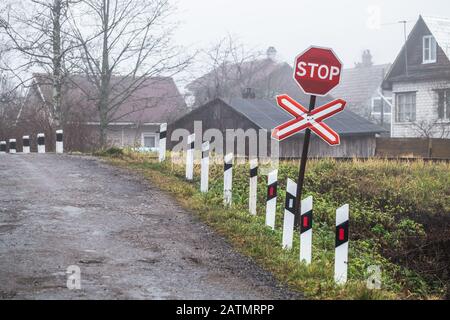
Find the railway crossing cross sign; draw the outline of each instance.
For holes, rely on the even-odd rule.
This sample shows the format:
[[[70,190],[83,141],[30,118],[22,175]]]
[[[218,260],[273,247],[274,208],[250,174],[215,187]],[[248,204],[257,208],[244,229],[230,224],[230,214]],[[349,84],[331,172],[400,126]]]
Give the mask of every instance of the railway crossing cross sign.
[[[342,63],[332,49],[312,46],[296,57],[293,77],[296,82],[305,93],[311,95],[308,110],[306,108],[286,94],[277,96],[277,101],[278,105],[290,114],[296,118],[278,126],[272,132],[272,138],[280,141],[289,137],[305,129],[302,153],[298,175],[296,204],[295,207],[295,224],[298,228],[300,219],[302,192],[306,165],[308,154],[311,130],[324,140],[331,146],[335,146],[340,144],[340,138],[337,132],[336,132],[322,121],[342,111],[347,103],[341,99],[334,100],[315,109],[316,100],[316,96],[325,96],[340,83],[342,67]]]
[[[287,95],[279,95],[277,98],[278,105],[296,118],[283,124],[275,128],[272,132],[272,137],[278,140],[282,140],[290,136],[307,128],[309,128],[325,141],[331,146],[340,144],[340,140],[339,135],[322,121],[340,112],[344,109],[346,103],[343,99],[338,99],[317,108],[310,112],[302,105]]]

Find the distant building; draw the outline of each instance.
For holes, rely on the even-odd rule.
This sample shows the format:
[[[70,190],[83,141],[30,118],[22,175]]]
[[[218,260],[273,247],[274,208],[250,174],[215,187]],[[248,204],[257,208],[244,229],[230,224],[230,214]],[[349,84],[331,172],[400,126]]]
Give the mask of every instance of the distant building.
[[[258,99],[275,99],[276,95],[286,93],[295,99],[307,105],[309,102],[309,96],[305,95],[298,85],[293,79],[293,69],[287,62],[279,62],[276,57],[277,53],[275,47],[268,47],[265,58],[250,61],[246,61],[240,64],[227,64],[215,70],[213,70],[188,84],[186,88],[194,98],[193,104],[197,107],[215,99],[220,98],[227,102],[231,98],[238,98],[246,94],[252,95]],[[331,97],[318,98],[317,103],[325,103],[330,101]]]
[[[228,152],[240,153],[235,142],[226,141],[226,129],[239,129],[246,130],[253,129],[266,135],[258,138],[258,147],[262,143],[260,139],[264,138],[268,143],[267,150],[270,150],[271,130],[275,127],[293,118],[279,107],[273,99],[232,98],[227,101],[220,99],[213,100],[197,108],[170,124],[168,130],[168,137],[176,129],[182,128],[194,133],[194,121],[201,121],[203,133],[209,129],[217,129],[223,134],[224,142],[213,141],[224,146],[232,144],[234,150],[224,150]],[[309,156],[314,157],[370,157],[375,154],[376,142],[376,136],[384,131],[380,126],[376,125],[348,110],[344,111],[324,121],[342,137],[340,146],[331,147],[325,142],[312,133]],[[280,142],[280,158],[296,158],[300,157],[303,143],[304,131]],[[197,137],[196,148],[200,148],[201,137]],[[169,140],[170,149],[179,142]],[[245,148],[245,152],[248,156],[249,144],[247,139]]]
[[[384,89],[393,91],[394,103],[391,131],[391,137],[423,137],[450,138],[450,19],[426,17],[420,16],[409,35],[406,43],[401,50],[382,84]]]
[[[383,126],[386,130],[390,130],[392,99],[392,95],[391,90],[382,90],[382,82],[390,67],[390,64],[373,65],[372,56],[369,50],[365,50],[362,55],[362,61],[355,64],[355,68],[348,68],[343,70],[340,85],[331,91],[329,94],[336,98],[344,98],[347,102],[347,109],[373,122]]]
[[[157,147],[159,125],[164,122],[170,122],[183,114],[186,110],[184,101],[177,88],[172,78],[146,78],[141,85],[126,92],[117,98],[120,103],[114,114],[110,114],[107,136],[108,144],[120,147],[133,146],[141,146],[152,148]],[[81,122],[85,129],[96,133],[100,123],[99,113],[96,106],[95,87],[83,75],[71,75],[65,79],[63,87],[63,110],[69,120]],[[33,82],[27,98],[29,108],[36,108],[49,117],[51,113],[47,110],[51,107],[52,95],[52,79],[50,74],[34,74]],[[120,88],[127,88],[133,80],[118,76],[114,76],[112,80],[113,93]]]

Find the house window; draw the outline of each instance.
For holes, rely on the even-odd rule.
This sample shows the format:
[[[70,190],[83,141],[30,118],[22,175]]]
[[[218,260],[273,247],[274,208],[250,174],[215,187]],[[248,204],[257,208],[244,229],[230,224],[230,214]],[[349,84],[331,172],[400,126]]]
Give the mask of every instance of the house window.
[[[400,93],[396,94],[396,122],[412,122],[416,120],[416,92],[410,92],[408,93]]]
[[[436,42],[433,36],[429,35],[423,37],[423,63],[435,63],[436,61],[436,51],[437,49]]]
[[[441,120],[450,120],[450,89],[447,89],[443,90],[439,90],[437,91],[438,99],[438,118]]]
[[[143,133],[143,139],[142,137],[143,143],[143,147],[150,148],[155,148],[156,146],[156,135],[152,133]]]
[[[376,97],[372,98],[372,114],[375,115],[381,115],[381,109],[383,106],[383,114],[387,115],[391,114],[391,112],[392,98],[384,98],[387,100],[385,101],[381,99],[383,98],[379,97]],[[382,103],[383,101],[383,105]]]

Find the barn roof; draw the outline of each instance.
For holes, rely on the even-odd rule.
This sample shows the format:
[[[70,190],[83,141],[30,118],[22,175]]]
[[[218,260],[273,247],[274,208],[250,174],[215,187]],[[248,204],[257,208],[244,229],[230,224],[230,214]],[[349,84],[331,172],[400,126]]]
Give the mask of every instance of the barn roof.
[[[277,126],[285,122],[293,119],[293,117],[278,106],[275,101],[263,99],[253,99],[233,98],[229,101],[224,103],[228,105],[236,111],[244,116],[261,128],[270,131]],[[384,132],[387,130],[367,120],[348,110],[345,110],[324,121],[328,125],[339,134],[344,135],[372,134]]]

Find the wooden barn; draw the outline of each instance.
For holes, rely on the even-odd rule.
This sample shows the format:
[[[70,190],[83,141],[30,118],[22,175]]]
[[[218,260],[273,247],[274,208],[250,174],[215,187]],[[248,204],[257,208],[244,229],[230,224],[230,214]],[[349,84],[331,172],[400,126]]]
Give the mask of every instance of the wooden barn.
[[[270,133],[273,128],[291,119],[293,117],[277,106],[275,100],[244,98],[232,98],[227,101],[220,99],[213,100],[197,108],[170,124],[168,128],[168,147],[172,148],[181,142],[181,138],[171,134],[177,129],[185,129],[192,133],[194,132],[194,122],[201,123],[202,134],[209,129],[214,129],[221,132],[224,140],[222,144],[227,153],[232,151],[236,154],[243,155],[237,149],[236,141],[231,141],[231,148],[224,147],[230,145],[230,141],[226,141],[226,131],[240,129],[245,130],[252,129],[264,134],[269,151],[271,142]],[[376,145],[376,136],[385,130],[350,111],[345,110],[324,122],[340,134],[341,142],[339,146],[331,147],[312,133],[309,153],[311,157],[374,157]],[[299,133],[279,143],[280,158],[296,158],[300,157],[304,133]],[[197,132],[196,136],[195,149],[200,150],[203,138]],[[245,152],[248,156],[248,139],[245,139]],[[260,145],[261,135],[258,135],[258,145]]]

